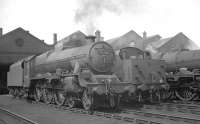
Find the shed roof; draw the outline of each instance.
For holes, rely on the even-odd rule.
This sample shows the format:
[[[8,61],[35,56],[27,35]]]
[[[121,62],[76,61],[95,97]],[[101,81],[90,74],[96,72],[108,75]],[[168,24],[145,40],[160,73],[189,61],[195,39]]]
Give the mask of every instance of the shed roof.
[[[71,47],[79,47],[87,44],[88,43],[86,39],[86,35],[80,31],[77,31],[64,38],[59,41],[58,42],[55,47],[57,48],[62,47],[68,47],[66,48]]]
[[[44,52],[53,48],[52,45],[48,45],[38,38],[31,34],[27,31],[20,27],[19,27],[5,34],[0,37],[0,62],[1,66],[3,64],[7,65],[17,61],[23,58],[31,55],[40,54]]]
[[[118,50],[122,48],[130,46],[131,43],[134,43],[135,45],[135,47],[139,47],[140,49],[140,42],[142,39],[143,38],[134,31],[132,30],[128,32],[123,35],[122,36],[107,40],[106,42],[110,43],[114,48],[116,50]]]
[[[44,42],[44,41],[38,38],[32,34],[28,31],[20,27],[17,28],[11,31],[6,33],[7,34],[3,34],[0,38],[0,46],[2,42],[1,41],[5,40],[7,36],[8,37],[9,35],[16,34],[17,32],[21,32],[32,37],[36,39],[36,40],[34,41],[39,42],[45,45],[52,46],[47,44]]]

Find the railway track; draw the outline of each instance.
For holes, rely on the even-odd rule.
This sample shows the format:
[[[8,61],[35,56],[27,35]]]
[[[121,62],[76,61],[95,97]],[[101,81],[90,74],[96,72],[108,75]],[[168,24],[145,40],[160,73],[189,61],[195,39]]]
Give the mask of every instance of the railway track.
[[[164,104],[173,104],[178,106],[182,106],[190,108],[194,108],[195,109],[200,108],[200,101],[178,101],[174,100],[174,101],[166,103],[161,103]]]
[[[168,124],[171,124],[172,122],[177,124],[181,123],[182,124],[200,124],[200,119],[195,118],[195,117],[182,114],[178,115],[176,114],[178,113],[168,113],[160,111],[154,111],[148,110],[150,111],[138,110],[134,110],[126,109],[122,112],[125,113],[126,113],[134,115],[138,115],[146,117],[149,117],[156,120],[157,119],[163,119],[161,120],[167,122],[172,121]]]
[[[57,110],[64,111],[69,111],[74,113],[83,114],[87,116],[95,116],[100,117],[113,119],[118,120],[120,120],[127,123],[138,124],[200,124],[200,114],[198,117],[193,115],[192,116],[190,115],[189,117],[188,113],[177,114],[177,112],[173,113],[174,111],[171,112],[161,111],[159,108],[158,111],[153,111],[153,107],[152,109],[150,109],[143,107],[139,109],[134,108],[122,107],[123,108],[119,111],[103,111],[99,109],[92,114],[88,113],[88,112],[81,108],[70,108],[66,106],[58,106],[54,104],[46,104],[42,102],[37,102],[33,101],[32,104],[35,104],[49,107],[54,108]],[[165,103],[168,104],[170,103]]]
[[[125,122],[136,124],[200,124],[200,118],[199,120],[194,118],[182,117],[173,116],[168,114],[159,113],[143,111],[139,110],[129,109],[123,109],[119,111],[113,111],[109,112],[101,111],[94,111],[94,113],[93,114],[87,113],[89,112],[81,108],[70,108],[66,106],[58,106],[54,104],[47,104],[40,102],[34,102],[34,104],[38,104],[47,106],[52,107],[56,109],[70,111],[75,113],[84,114],[89,116],[93,116],[109,118],[112,119],[121,120]]]
[[[175,101],[167,103],[162,103],[159,105],[169,109],[173,109],[174,111],[178,111],[180,112],[193,114],[200,115],[200,104],[199,102],[195,102],[191,101],[190,102],[188,101],[189,102],[180,101],[176,101],[174,102]]]
[[[0,107],[0,124],[39,124],[31,120],[27,119],[27,118],[15,113],[8,110],[4,108]]]
[[[144,107],[143,108],[147,110],[154,110],[166,112],[174,112],[182,114],[190,114],[194,116],[199,116],[200,119],[200,105],[199,107],[195,106],[185,105],[181,105],[170,103],[163,103],[165,104],[151,105],[144,105]]]

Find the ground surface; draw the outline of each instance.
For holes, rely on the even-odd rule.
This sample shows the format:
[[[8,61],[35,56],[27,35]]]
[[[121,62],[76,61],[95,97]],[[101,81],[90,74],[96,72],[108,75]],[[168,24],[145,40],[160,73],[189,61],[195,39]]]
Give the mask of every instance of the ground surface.
[[[27,118],[40,124],[122,124],[126,122],[124,122],[119,120],[115,120],[107,118],[100,117],[89,115],[74,113],[70,111],[63,110],[59,110],[55,108],[48,106],[43,105],[35,104],[30,103],[24,100],[14,99],[10,96],[6,95],[0,95],[0,107],[2,107],[16,113],[26,117]],[[0,118],[1,120],[1,116]]]

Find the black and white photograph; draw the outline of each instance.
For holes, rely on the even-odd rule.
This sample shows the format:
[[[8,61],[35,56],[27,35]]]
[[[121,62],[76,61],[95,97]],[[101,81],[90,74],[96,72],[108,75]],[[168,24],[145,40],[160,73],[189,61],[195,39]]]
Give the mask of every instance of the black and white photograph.
[[[0,0],[0,124],[200,124],[200,30],[200,0],[70,0]]]

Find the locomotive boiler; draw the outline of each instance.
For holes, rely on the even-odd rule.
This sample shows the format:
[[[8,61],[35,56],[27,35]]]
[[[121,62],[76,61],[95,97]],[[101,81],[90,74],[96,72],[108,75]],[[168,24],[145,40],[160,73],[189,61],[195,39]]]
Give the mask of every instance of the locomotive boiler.
[[[164,55],[162,59],[164,59],[167,63],[166,70],[168,73],[167,80],[170,86],[170,94],[171,98],[178,98],[181,100],[188,101],[193,99],[199,97],[200,87],[200,75],[199,71],[200,67],[200,50],[193,50],[191,51],[187,50],[183,50],[181,51],[174,52],[172,53],[168,53]]]
[[[113,48],[109,44],[105,42],[99,41],[88,45],[67,49],[54,49],[52,50],[37,56],[32,56],[24,59],[12,65],[8,74],[8,85],[11,93],[15,96],[21,96],[28,93],[28,96],[33,98],[37,101],[43,101],[46,103],[50,103],[54,100],[56,104],[61,105],[66,104],[70,107],[74,107],[79,104],[83,105],[84,109],[91,110],[95,107],[100,106],[108,106],[112,108],[116,108],[119,102],[121,94],[125,92],[132,92],[133,87],[130,83],[120,82],[116,75],[113,74],[112,69],[115,63],[115,56]]]
[[[35,58],[32,62],[34,66],[34,73],[37,74],[47,73],[46,72],[52,73],[56,71],[56,69],[61,69],[69,71],[74,73],[74,74],[78,72],[78,67],[81,68],[86,68],[90,69],[93,73],[98,74],[102,73],[103,74],[111,74],[111,69],[114,63],[115,58],[113,50],[111,46],[104,42],[97,42],[91,45],[87,45],[82,47],[80,47],[59,51],[50,51],[40,55]]]
[[[150,54],[137,48],[133,47],[126,47],[121,49],[120,49],[116,66],[115,65],[114,71],[121,81],[129,82],[133,84],[135,87],[135,91],[132,97],[134,99],[141,101],[149,101],[160,100],[161,98],[161,90],[166,89],[167,89],[168,85],[166,84],[165,77],[165,62],[161,60],[152,60]]]
[[[170,72],[174,72],[178,70],[176,69],[183,68],[187,68],[191,70],[194,69],[199,69],[200,67],[200,62],[199,64],[200,58],[200,50],[193,50],[191,51],[187,50],[183,50],[183,51],[174,52],[165,54],[162,59],[163,59],[167,62],[167,66],[166,71]]]

